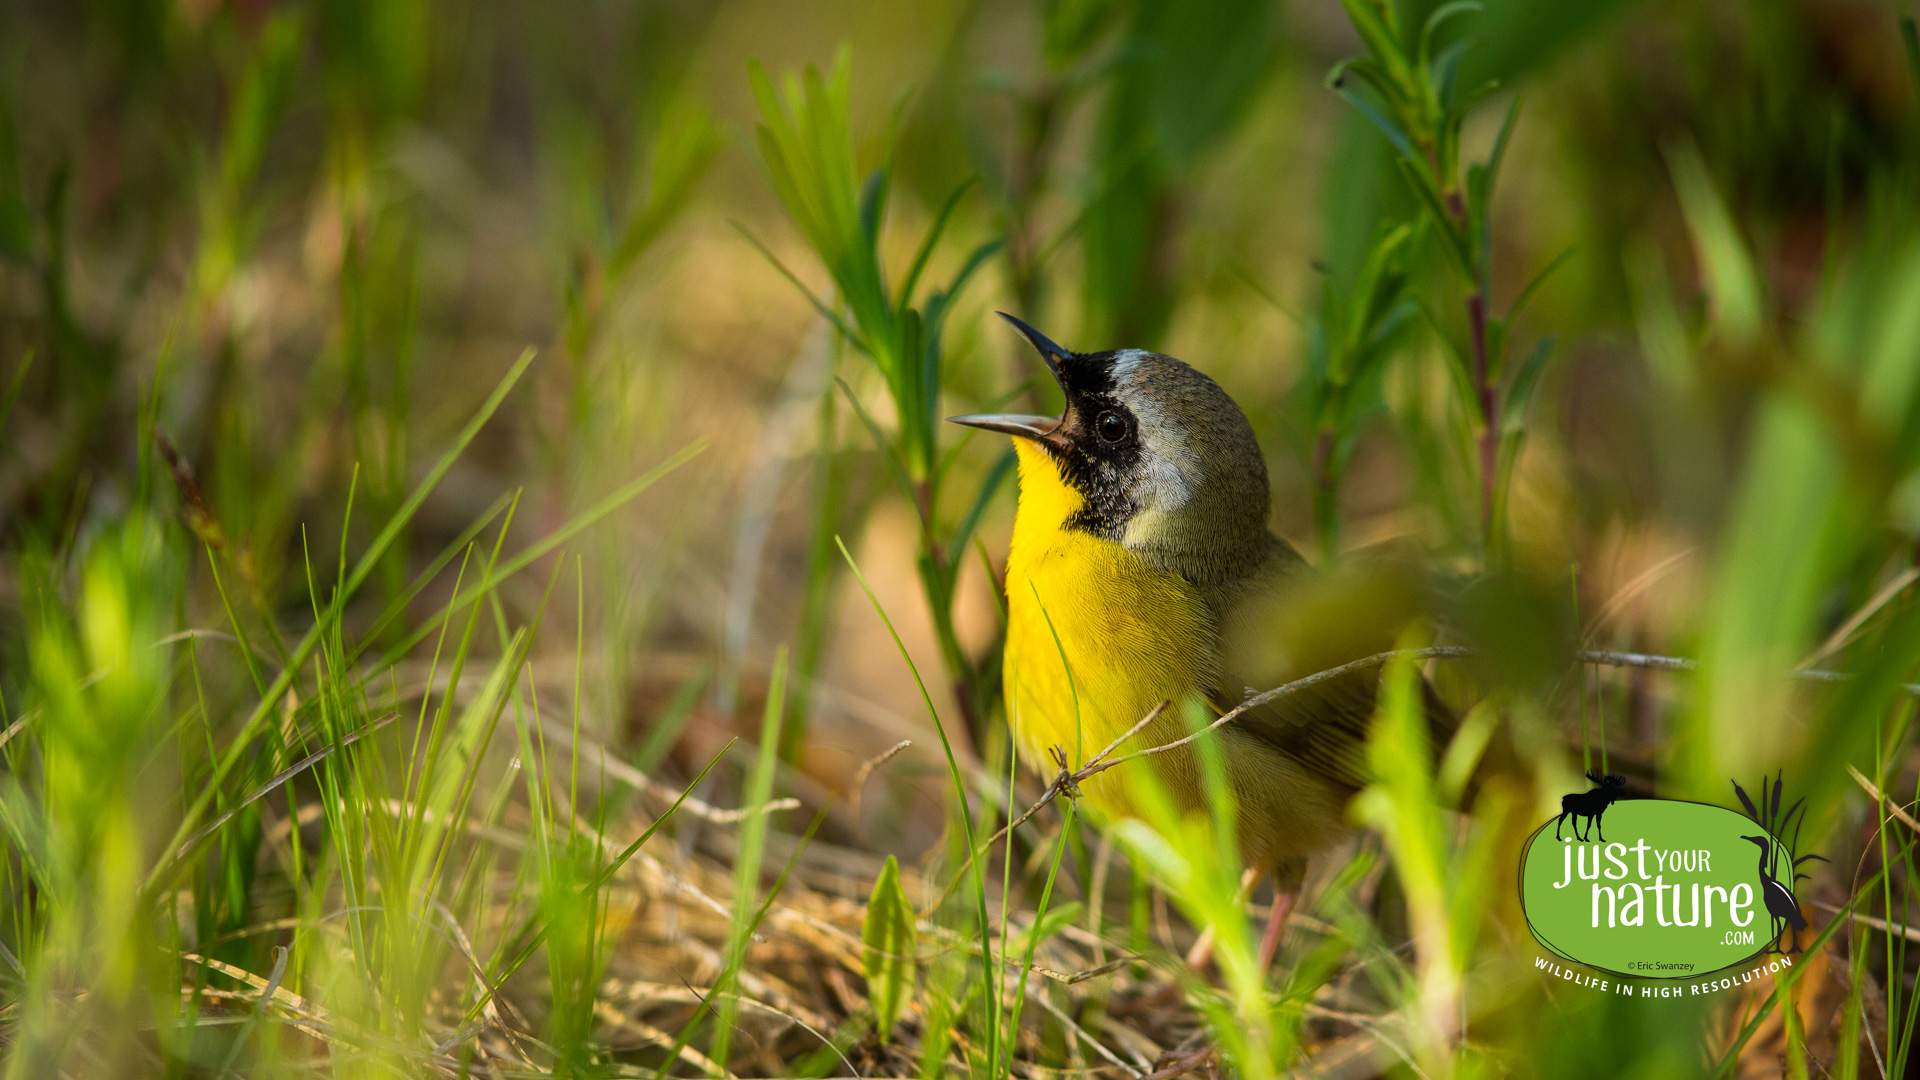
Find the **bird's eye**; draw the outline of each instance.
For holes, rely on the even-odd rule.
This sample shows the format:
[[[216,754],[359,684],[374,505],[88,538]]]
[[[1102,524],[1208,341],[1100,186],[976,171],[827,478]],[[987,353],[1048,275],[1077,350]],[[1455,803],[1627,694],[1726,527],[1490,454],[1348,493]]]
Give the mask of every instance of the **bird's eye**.
[[[1103,440],[1115,444],[1125,438],[1128,426],[1125,419],[1114,411],[1103,411],[1096,419],[1095,430]]]

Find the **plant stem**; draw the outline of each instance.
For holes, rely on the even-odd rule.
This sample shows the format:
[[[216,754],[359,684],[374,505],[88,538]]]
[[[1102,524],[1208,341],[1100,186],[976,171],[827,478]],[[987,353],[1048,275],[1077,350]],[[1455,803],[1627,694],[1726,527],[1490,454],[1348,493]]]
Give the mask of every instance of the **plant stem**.
[[[1496,547],[1495,524],[1495,492],[1498,457],[1497,391],[1491,377],[1486,337],[1487,333],[1486,299],[1484,290],[1476,288],[1467,298],[1467,307],[1477,395],[1483,425],[1479,440],[1479,457],[1482,529],[1490,561]]]
[[[1313,455],[1314,510],[1316,534],[1320,544],[1323,562],[1329,562],[1337,555],[1339,546],[1338,477],[1334,475],[1333,456],[1336,433],[1332,428],[1322,428],[1316,439]]]

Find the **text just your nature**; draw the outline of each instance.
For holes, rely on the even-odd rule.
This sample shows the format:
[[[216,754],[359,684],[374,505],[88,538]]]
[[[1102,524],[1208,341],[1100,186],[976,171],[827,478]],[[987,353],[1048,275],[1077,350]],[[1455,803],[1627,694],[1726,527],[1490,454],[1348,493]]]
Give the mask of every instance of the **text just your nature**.
[[[1630,847],[1620,842],[1587,845],[1567,839],[1563,848],[1563,877],[1553,888],[1577,888],[1576,879],[1591,881],[1591,928],[1607,927],[1644,925],[1649,905],[1656,924],[1663,926],[1713,926],[1716,906],[1725,911],[1724,922],[1744,928],[1754,922],[1754,893],[1750,884],[1740,883],[1728,888],[1687,879],[1682,875],[1710,874],[1711,852],[1705,849],[1651,849],[1643,837]]]

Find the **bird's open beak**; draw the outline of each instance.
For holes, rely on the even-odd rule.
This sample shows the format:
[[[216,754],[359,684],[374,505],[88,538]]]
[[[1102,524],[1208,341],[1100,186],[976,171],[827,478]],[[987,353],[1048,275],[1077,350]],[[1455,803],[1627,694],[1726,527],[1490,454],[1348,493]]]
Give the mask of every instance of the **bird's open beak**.
[[[1023,321],[1004,312],[996,312],[1004,319],[1011,324],[1023,335],[1042,357],[1055,380],[1065,390],[1062,365],[1072,354]]]
[[[1064,418],[1019,414],[975,414],[947,418],[949,422],[1036,440],[1044,440],[1058,430]],[[1065,388],[1061,365],[1072,354],[1023,321],[1004,312],[997,313],[1014,326],[1040,354],[1057,383]]]
[[[1060,418],[1022,414],[976,414],[949,417],[947,422],[1039,440],[1049,435],[1060,425]]]

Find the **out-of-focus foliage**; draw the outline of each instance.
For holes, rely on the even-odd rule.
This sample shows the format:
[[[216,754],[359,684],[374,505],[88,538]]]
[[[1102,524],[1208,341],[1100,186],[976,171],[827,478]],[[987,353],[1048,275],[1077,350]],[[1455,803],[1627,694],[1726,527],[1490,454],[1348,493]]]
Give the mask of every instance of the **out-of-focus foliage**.
[[[1202,13],[1168,0],[1136,0],[1124,14],[1105,94],[1093,132],[1084,219],[1085,336],[1098,341],[1126,341],[1150,349],[1162,343],[1178,294],[1177,221],[1193,175],[1240,122],[1264,80],[1277,45],[1278,7],[1269,0],[1232,0],[1208,5]]]

